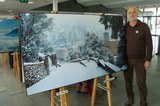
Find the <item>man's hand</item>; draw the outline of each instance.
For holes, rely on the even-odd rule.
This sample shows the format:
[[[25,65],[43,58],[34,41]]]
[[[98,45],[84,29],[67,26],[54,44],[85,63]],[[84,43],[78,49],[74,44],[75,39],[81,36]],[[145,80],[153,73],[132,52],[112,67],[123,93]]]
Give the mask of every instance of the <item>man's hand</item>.
[[[146,71],[147,70],[151,67],[151,62],[147,61],[146,60],[144,66]]]

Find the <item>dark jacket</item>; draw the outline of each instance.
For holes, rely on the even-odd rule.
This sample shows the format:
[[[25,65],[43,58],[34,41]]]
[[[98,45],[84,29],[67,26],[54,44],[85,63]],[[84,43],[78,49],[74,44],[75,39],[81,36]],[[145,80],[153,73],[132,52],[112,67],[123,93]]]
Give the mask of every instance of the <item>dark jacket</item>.
[[[153,47],[152,46],[152,42],[151,33],[149,28],[147,24],[144,23],[139,20],[137,20],[137,22],[135,26],[133,27],[129,25],[129,23],[126,24],[124,29],[125,31],[126,48],[126,54],[128,58],[135,59],[145,59],[147,61],[151,61],[152,55],[152,51]]]

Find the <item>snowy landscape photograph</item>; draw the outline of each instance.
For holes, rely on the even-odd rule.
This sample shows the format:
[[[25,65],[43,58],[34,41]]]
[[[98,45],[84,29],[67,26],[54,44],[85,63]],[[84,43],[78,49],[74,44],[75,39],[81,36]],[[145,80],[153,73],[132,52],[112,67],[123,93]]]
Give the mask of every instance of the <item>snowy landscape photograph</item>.
[[[18,27],[18,21],[16,20],[0,20],[0,52],[10,52],[19,51],[19,42]]]
[[[20,13],[20,25],[21,45],[23,65],[27,95],[30,95],[54,89],[73,84],[83,81],[91,79],[113,73],[125,70],[126,66],[124,63],[124,53],[123,24],[123,20],[122,16],[118,15],[106,15],[102,16],[96,15],[89,15],[67,14],[57,14],[35,13]]]

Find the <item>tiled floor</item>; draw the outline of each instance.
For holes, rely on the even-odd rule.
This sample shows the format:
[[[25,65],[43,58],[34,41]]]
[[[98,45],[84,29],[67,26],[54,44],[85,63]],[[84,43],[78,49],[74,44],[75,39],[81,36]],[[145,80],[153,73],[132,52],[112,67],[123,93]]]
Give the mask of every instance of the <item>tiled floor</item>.
[[[2,59],[0,54],[0,106],[49,106],[51,105],[50,100],[50,91],[33,95],[30,96],[26,96],[25,88],[24,84],[20,83],[18,79],[13,76],[13,72],[11,68],[10,69],[8,65],[8,61],[7,59],[7,63],[2,63]],[[154,56],[152,60],[152,66],[150,70],[149,69],[147,74],[148,94],[148,101],[149,105],[147,106],[160,106],[160,67],[158,66],[160,63],[160,56]],[[112,81],[111,83],[112,89],[112,100],[113,106],[124,106],[124,102],[126,101],[126,96],[124,86],[124,81],[122,72],[113,75],[118,77],[117,79]],[[69,106],[91,106],[91,96],[84,94],[77,94],[75,89],[75,85],[67,86],[69,93],[68,92],[69,98]],[[107,103],[107,99],[106,92],[99,88],[97,90],[96,102],[95,106],[108,106]],[[139,97],[138,88],[137,90],[136,82],[134,81],[135,101],[134,105],[132,106],[139,106]],[[99,82],[102,83],[104,78],[102,76],[100,79],[99,77]]]

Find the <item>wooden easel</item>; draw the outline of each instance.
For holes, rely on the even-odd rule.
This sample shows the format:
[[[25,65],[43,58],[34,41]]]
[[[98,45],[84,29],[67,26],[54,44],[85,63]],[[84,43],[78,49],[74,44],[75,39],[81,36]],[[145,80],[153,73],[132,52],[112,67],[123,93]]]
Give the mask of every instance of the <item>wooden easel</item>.
[[[19,78],[20,81],[20,70],[19,57],[19,53],[17,51],[13,53],[13,70],[14,76]]]
[[[112,101],[111,92],[110,79],[109,75],[107,75],[105,76],[106,82],[107,91],[108,101],[108,106],[112,106]],[[97,84],[98,78],[95,78],[93,84],[93,88],[91,102],[91,106],[95,106],[95,102],[96,96],[97,85],[98,83]]]
[[[65,94],[60,94],[60,106],[69,106],[68,103],[68,96],[65,92]],[[54,89],[55,90],[51,90],[51,106],[57,106],[56,99],[56,90]],[[61,92],[65,91],[65,87],[61,87],[63,88],[59,88],[59,92]]]

